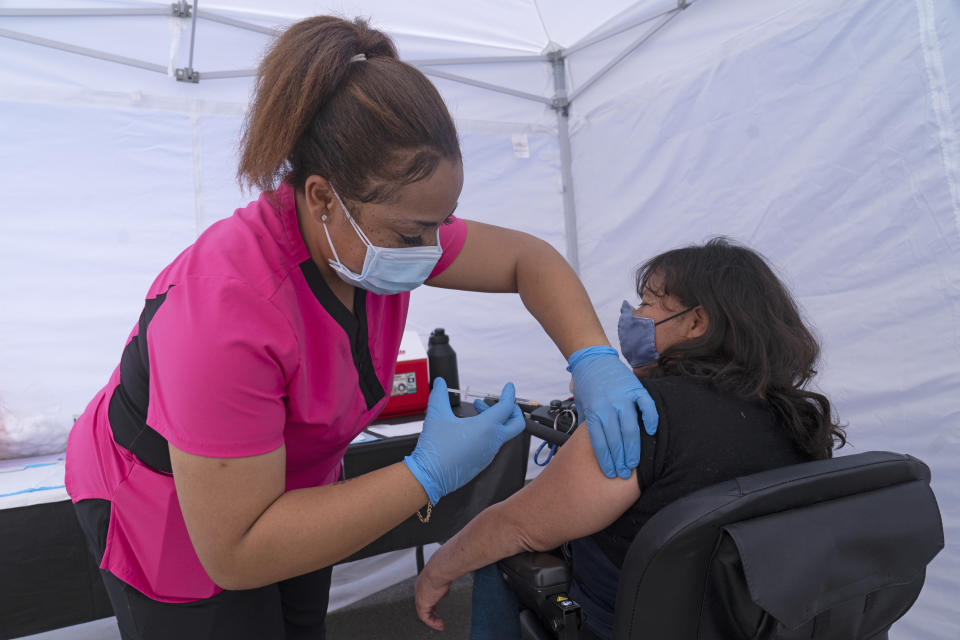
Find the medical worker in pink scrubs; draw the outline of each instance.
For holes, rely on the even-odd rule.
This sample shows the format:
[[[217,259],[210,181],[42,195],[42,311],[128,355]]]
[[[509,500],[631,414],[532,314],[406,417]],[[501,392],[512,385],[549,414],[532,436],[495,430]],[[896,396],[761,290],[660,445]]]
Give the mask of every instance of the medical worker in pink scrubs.
[[[446,401],[446,387],[437,381],[417,448],[403,462],[339,483],[340,463],[351,439],[374,419],[387,401],[411,291],[421,284],[476,291],[515,292],[568,359],[577,398],[602,469],[626,477],[639,460],[638,408],[646,429],[655,430],[657,417],[650,398],[610,346],[579,280],[556,250],[530,235],[453,217],[464,178],[455,125],[437,91],[418,70],[399,61],[392,41],[362,22],[320,16],[296,23],[277,39],[262,62],[242,142],[238,177],[263,192],[259,199],[212,226],[157,276],[112,376],[74,425],[67,453],[67,487],[110,597],[124,639],[256,638],[323,638],[331,565],[357,551],[419,510],[465,484],[490,462],[502,444],[522,431],[523,419],[508,383],[498,404],[471,418],[455,418]]]

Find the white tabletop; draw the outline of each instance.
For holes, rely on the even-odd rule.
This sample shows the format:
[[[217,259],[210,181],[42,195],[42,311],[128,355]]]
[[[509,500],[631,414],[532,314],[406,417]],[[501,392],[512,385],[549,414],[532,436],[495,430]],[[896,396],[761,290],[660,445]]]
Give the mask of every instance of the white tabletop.
[[[0,460],[0,509],[6,509],[60,501],[69,499],[64,483],[65,469],[64,465],[65,453],[42,456]],[[374,441],[380,438],[419,433],[422,429],[422,421],[414,421],[398,424],[381,424],[371,425],[369,431],[361,432],[353,441],[354,443]]]
[[[45,456],[0,460],[0,510],[59,501],[70,499],[64,485],[64,453]]]

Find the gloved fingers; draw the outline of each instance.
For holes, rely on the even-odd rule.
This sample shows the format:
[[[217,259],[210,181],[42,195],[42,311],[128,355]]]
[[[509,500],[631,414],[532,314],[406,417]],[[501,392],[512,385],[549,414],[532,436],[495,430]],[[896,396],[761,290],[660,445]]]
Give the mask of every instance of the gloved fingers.
[[[474,400],[473,404],[474,408],[478,414],[480,414],[488,410],[491,407],[482,399],[479,398]]]
[[[518,406],[514,402],[513,410],[504,423],[510,427],[509,431],[516,430],[519,423],[519,430],[518,430],[503,441],[509,440],[522,431],[527,424],[523,417],[523,413]],[[490,410],[490,406],[484,400],[477,398],[473,403],[473,408],[476,409],[478,414]]]
[[[507,421],[513,411],[513,408],[517,406],[515,402],[515,388],[512,382],[508,382],[504,386],[499,399],[497,403],[491,407],[486,413],[492,419],[501,424]]]
[[[513,438],[520,434],[524,430],[526,423],[522,412],[519,406],[514,403],[512,412],[505,424],[506,429],[505,430],[506,436],[504,442]]]
[[[602,471],[609,478],[614,478],[616,475],[616,469],[608,447],[606,438],[603,432],[602,424],[596,416],[588,413],[585,417],[585,420],[588,432],[595,455]]]
[[[425,418],[425,422],[437,419],[442,419],[457,418],[451,409],[448,393],[448,388],[444,378],[436,377],[433,383],[433,388],[429,395],[428,404]]]
[[[657,432],[659,417],[655,402],[645,388],[641,387],[635,394],[635,403],[640,412],[646,433],[651,436]]]
[[[613,409],[602,414],[604,419],[603,426],[604,432],[615,468],[617,476],[624,478],[628,478],[630,474],[630,469],[627,463],[626,452],[626,443],[624,439],[624,421],[627,417],[627,413],[624,408],[615,406]],[[634,422],[636,425],[635,410],[634,410]],[[634,430],[639,432],[639,427]]]
[[[631,470],[639,464],[641,452],[641,438],[635,401],[626,403],[618,412],[620,435],[624,457],[626,476],[623,469],[618,469],[619,475],[624,478],[629,478]]]

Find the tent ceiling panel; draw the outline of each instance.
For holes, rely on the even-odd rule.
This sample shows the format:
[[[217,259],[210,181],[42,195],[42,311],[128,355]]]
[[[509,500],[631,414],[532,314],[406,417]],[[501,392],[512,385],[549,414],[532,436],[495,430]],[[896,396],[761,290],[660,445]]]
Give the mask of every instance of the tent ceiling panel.
[[[552,42],[564,46],[569,46],[632,6],[676,4],[674,0],[597,0],[589,3],[558,0],[496,0],[489,2],[458,3],[453,13],[447,0],[419,0],[415,2],[391,2],[387,0],[346,0],[339,2],[318,2],[306,0],[281,0],[270,4],[269,13],[289,20],[325,13],[350,16],[371,16],[375,25],[397,35],[412,35],[448,39],[485,46],[539,53]],[[201,8],[257,13],[263,11],[264,3],[253,0],[225,0],[204,2],[200,3]]]
[[[838,4],[832,0],[813,0],[799,4],[793,0],[742,0],[737,3],[700,1],[691,5],[643,45],[634,55],[642,58],[642,65],[618,65],[592,90],[581,95],[572,109],[575,116],[585,115],[615,99],[623,91],[653,91],[648,95],[654,96],[660,85],[682,82],[706,69],[717,67],[726,59],[748,50],[764,42],[778,40],[784,31],[806,24],[808,30],[817,31],[821,16],[852,8],[846,3]],[[607,41],[578,51],[568,60],[575,88],[637,37],[660,19],[633,29]],[[629,22],[644,19],[648,14],[639,7],[623,16]]]
[[[198,18],[192,68],[200,73],[200,84],[176,82],[172,76],[0,37],[0,54],[19,63],[0,68],[0,83],[7,87],[6,98],[40,100],[72,94],[71,99],[97,104],[99,94],[107,93],[106,101],[116,105],[115,95],[129,94],[131,107],[164,108],[194,112],[223,111],[223,105],[232,105],[233,113],[243,111],[251,93],[252,74],[270,40],[270,35]],[[0,27],[68,44],[102,50],[107,55],[134,57],[169,72],[188,66],[191,20],[162,16],[126,17],[0,17]],[[505,66],[464,64],[423,68],[447,76],[464,76],[480,83],[503,85],[508,91],[525,93],[540,103],[434,77],[457,119],[497,121],[542,127],[553,119],[543,106],[553,95],[551,69],[544,60],[529,62],[509,62]],[[422,35],[402,34],[395,39],[405,59],[498,58],[517,52],[442,38],[440,34]],[[205,78],[204,74],[239,76],[235,78]],[[487,94],[482,100],[477,100],[476,93]],[[270,20],[260,20],[260,24],[271,24]],[[143,5],[129,2],[121,6]],[[51,94],[50,87],[60,87]]]
[[[491,4],[471,2],[458,4],[455,11],[450,11],[450,4],[441,0],[421,0],[417,2],[405,2],[344,0],[340,2],[320,2],[305,0],[283,0],[270,3],[268,11],[264,12],[265,3],[255,0],[204,1],[199,2],[201,10],[238,12],[242,14],[270,16],[285,22],[291,22],[307,16],[329,14],[350,17],[357,16],[370,18],[372,26],[392,33],[431,38],[450,39],[488,47],[498,47],[518,52],[539,52],[545,39],[533,3],[520,0],[500,0]]]

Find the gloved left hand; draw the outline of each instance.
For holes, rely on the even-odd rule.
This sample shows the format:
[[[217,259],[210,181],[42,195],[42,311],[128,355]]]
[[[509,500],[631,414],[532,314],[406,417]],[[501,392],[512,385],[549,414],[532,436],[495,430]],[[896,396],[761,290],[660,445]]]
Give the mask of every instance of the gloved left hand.
[[[659,418],[654,401],[630,369],[620,360],[616,350],[608,346],[591,346],[573,353],[570,357],[567,368],[573,376],[574,398],[581,418],[585,420],[594,451],[603,473],[608,477],[628,478],[640,461],[641,443],[637,411],[641,412],[645,431],[651,436],[656,432]]]

